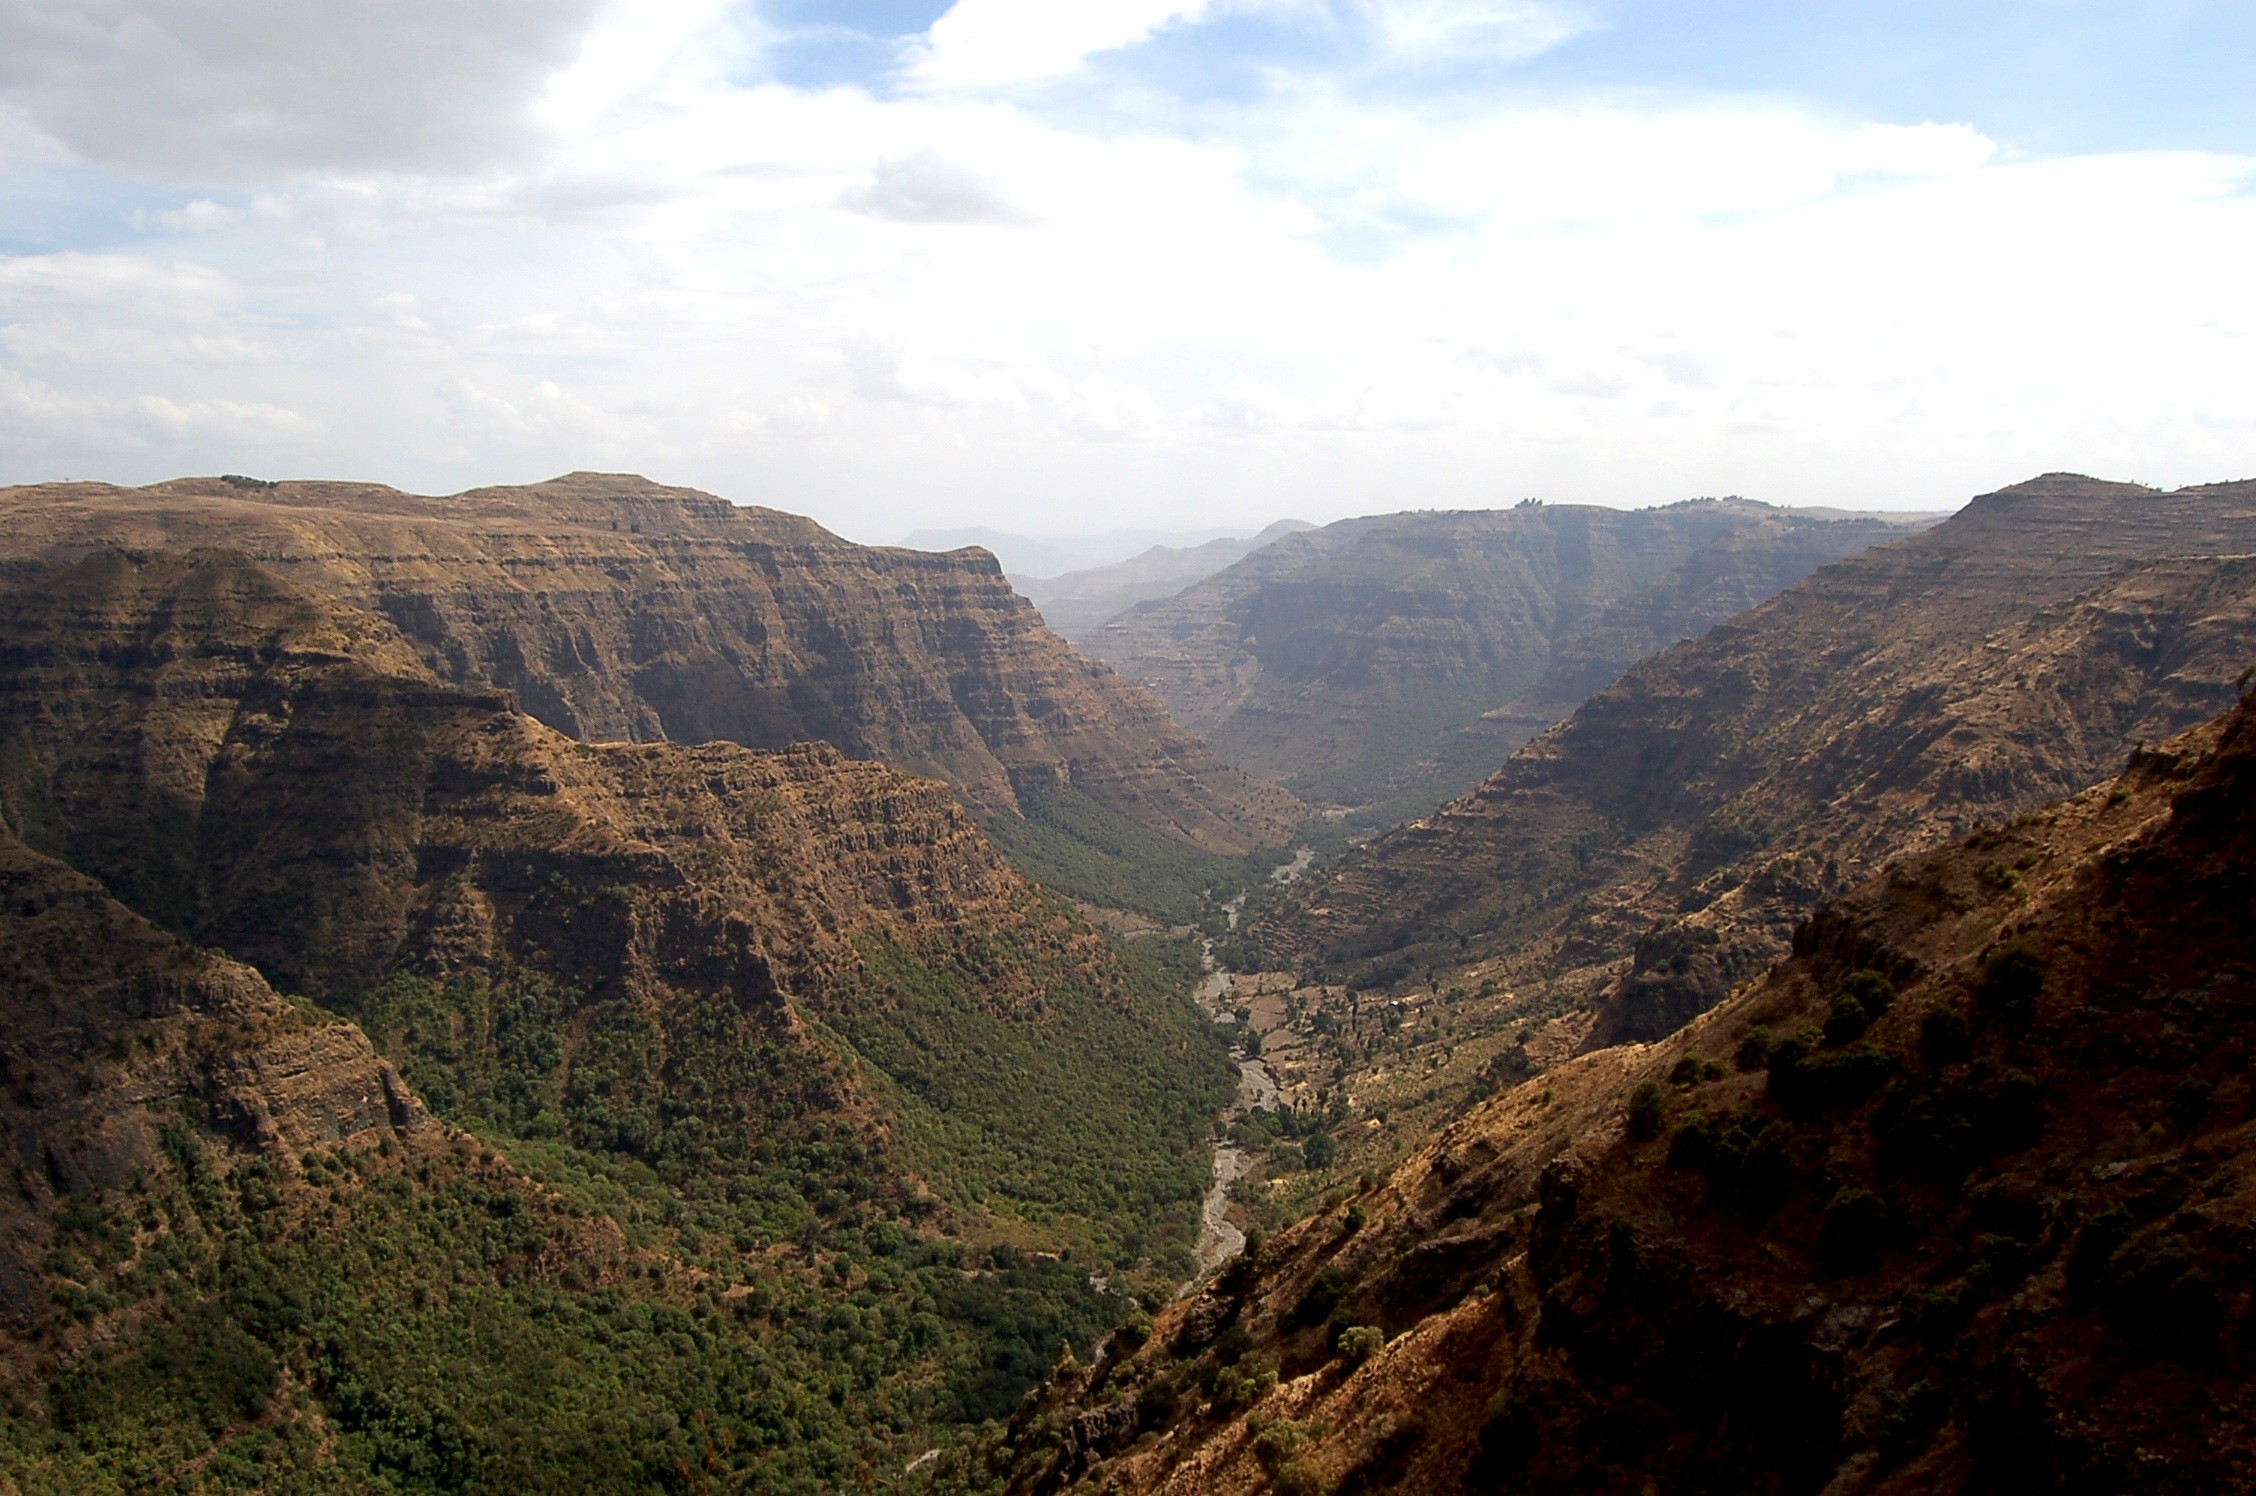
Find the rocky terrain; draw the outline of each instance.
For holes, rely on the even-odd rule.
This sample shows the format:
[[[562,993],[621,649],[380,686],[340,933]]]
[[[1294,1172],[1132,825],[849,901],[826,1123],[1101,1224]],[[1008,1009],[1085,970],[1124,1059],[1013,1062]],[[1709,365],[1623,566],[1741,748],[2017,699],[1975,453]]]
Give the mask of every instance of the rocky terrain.
[[[1044,577],[1012,575],[1012,583],[1037,606],[1049,628],[1076,644],[1083,644],[1108,621],[1138,603],[1168,598],[1234,563],[1282,536],[1314,528],[1303,522],[1283,519],[1251,536],[1218,538],[1193,546],[1155,545],[1125,560]]]
[[[1906,520],[1781,510],[1736,500],[1704,500],[1639,511],[1525,504],[1511,510],[1413,513],[1350,520],[1281,538],[1172,599],[1141,604],[1084,637],[1083,645],[1156,694],[1178,719],[1232,761],[1378,826],[1422,812],[1469,788],[1529,736],[1637,659],[1743,609],[1832,559],[1909,532]]]
[[[1516,755],[1475,793],[1340,860],[1251,922],[1251,945],[1274,965],[1337,965],[1389,983],[1513,995],[1487,1021],[1560,1014],[1583,1043],[1659,1037],[1762,971],[1809,909],[1887,860],[2082,788],[2115,768],[2136,745],[2178,732],[2230,702],[2256,642],[2256,485],[2164,492],[2056,475],[1986,496],[1930,532],[1833,564],[1753,610],[1640,664]]]
[[[1733,1491],[2232,1491],[2256,1482],[2256,1336],[2248,1287],[2256,1225],[2256,1093],[2247,1074],[2256,982],[2246,916],[2256,892],[2256,707],[2243,703],[2081,794],[1898,861],[1818,909],[1768,975],[1659,1043],[1610,1047],[1567,1062],[1468,1111],[1387,1177],[1338,1194],[1092,1365],[1063,1367],[956,1479],[1020,1491],[1325,1492],[1538,1489]]]
[[[1218,861],[1282,839],[1297,809],[1289,797],[1230,768],[1172,722],[1152,697],[1075,654],[1008,585],[991,558],[975,550],[941,555],[849,545],[802,518],[622,476],[576,474],[547,483],[429,499],[367,484],[191,479],[128,490],[84,483],[0,489],[0,575],[24,582],[98,551],[232,549],[312,594],[387,620],[435,677],[449,685],[510,690],[528,715],[586,742],[729,741],[763,749],[814,740],[946,783],[1042,875],[1068,883],[1092,861],[1113,872],[1179,859],[1183,880],[1211,879]]]
[[[1064,1339],[1087,1343],[1124,1305],[1090,1276],[1165,1286],[1186,1270],[1208,1163],[1201,1142],[1233,1072],[1182,978],[1118,948],[1008,866],[947,788],[816,743],[763,752],[728,743],[582,743],[519,712],[510,694],[445,682],[397,625],[239,552],[94,552],[0,594],[0,820],[22,892],[0,950],[39,969],[7,989],[20,1193],[11,1278],[28,1322],[51,1341],[26,1377],[82,1364],[110,1390],[144,1382],[195,1405],[152,1424],[148,1458],[200,1459],[242,1437],[268,1449],[275,1399],[304,1401],[306,1439],[351,1414],[305,1312],[276,1324],[223,1293],[194,1253],[148,1273],[143,1245],[185,1190],[197,1253],[223,1253],[238,1228],[342,1295],[369,1232],[425,1231],[425,1269],[472,1301],[511,1300],[488,1351],[528,1334],[551,1393],[507,1382],[466,1425],[480,1481],[568,1490],[569,1446],[526,1454],[586,1383],[588,1293],[626,1273],[684,1315],[759,1309],[676,1343],[650,1325],[665,1377],[628,1400],[677,1432],[702,1408],[718,1469],[775,1489],[821,1489],[914,1430],[929,1438],[1006,1407]],[[628,1254],[603,1276],[568,1281],[536,1242],[521,1273],[456,1218],[462,1190],[507,1193],[554,1244],[594,1229]],[[60,1469],[122,1432],[120,1406],[24,1408],[0,1471]],[[210,1319],[243,1343],[223,1400],[156,1328]],[[415,1297],[424,1354],[477,1380],[476,1316],[451,1318]],[[605,1469],[663,1468],[685,1444],[646,1427],[605,1433]],[[302,1193],[303,1154],[345,1148],[352,1204]],[[845,1377],[821,1413],[757,1412],[759,1387],[819,1385]],[[336,1334],[381,1336],[382,1297],[326,1307]],[[774,1339],[776,1324],[830,1325],[848,1300],[886,1330]],[[730,1400],[663,1380],[743,1374],[765,1355],[769,1379]],[[551,1339],[531,1301],[559,1293],[568,1335]],[[333,1457],[356,1480],[384,1464],[374,1444]],[[424,1106],[449,1125],[423,1173]]]

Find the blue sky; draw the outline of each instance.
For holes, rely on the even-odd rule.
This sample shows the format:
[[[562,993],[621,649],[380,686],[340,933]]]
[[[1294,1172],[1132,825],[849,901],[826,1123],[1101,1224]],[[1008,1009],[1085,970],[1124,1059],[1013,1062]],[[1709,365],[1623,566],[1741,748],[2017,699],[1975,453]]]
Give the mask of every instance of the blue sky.
[[[238,471],[365,476],[438,490],[586,467],[627,468],[809,513],[863,539],[970,522],[1049,530],[1226,523],[1544,498],[1640,504],[1717,491],[1795,502],[1934,507],[2048,468],[2175,484],[2256,474],[2256,89],[2256,8],[2245,5],[1588,3],[1506,0],[956,0],[956,4],[695,0],[328,0],[0,0],[0,479]]]
[[[1682,95],[1772,95],[1864,118],[1968,120],[2011,149],[2055,153],[2185,148],[2237,152],[2256,146],[2256,7],[2231,2],[2107,4],[2076,0],[2029,3],[1756,3],[1752,0],[1646,0],[1561,7],[1576,25],[1571,34],[1532,56],[1424,72],[1395,86],[1424,93],[1560,95],[1599,90]],[[1345,8],[1298,7],[1222,15],[1202,24],[1174,26],[1108,59],[1115,72],[1185,97],[1257,97],[1268,67],[1351,68],[1368,40],[1369,24]],[[796,85],[849,84],[886,91],[901,51],[949,8],[944,0],[845,4],[802,1],[767,8],[784,35],[769,59],[773,76]]]

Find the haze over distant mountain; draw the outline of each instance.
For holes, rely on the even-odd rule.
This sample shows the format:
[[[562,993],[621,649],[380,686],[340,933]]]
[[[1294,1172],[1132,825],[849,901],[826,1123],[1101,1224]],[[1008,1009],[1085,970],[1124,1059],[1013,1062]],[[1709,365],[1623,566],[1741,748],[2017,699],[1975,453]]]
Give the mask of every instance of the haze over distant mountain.
[[[2256,652],[2256,483],[2163,492],[2053,474],[1978,499],[1931,531],[1831,564],[1757,608],[1635,666],[1517,754],[1471,795],[1351,853],[1252,923],[1250,937],[1271,961],[1465,968],[1562,1008],[1603,999],[1594,1042],[1659,1037],[1776,958],[1807,911],[1887,860],[2082,788],[2120,764],[2137,743],[2172,735],[2228,705]]]
[[[1223,764],[1146,694],[1075,654],[984,558],[855,546],[798,517],[622,476],[577,474],[548,483],[430,499],[368,484],[189,479],[133,490],[81,483],[0,490],[0,569],[24,579],[99,549],[236,549],[319,595],[387,618],[440,680],[514,691],[530,715],[588,741],[731,741],[762,748],[823,739],[854,755],[943,779],[1040,874],[1106,901],[1180,901],[1226,860],[1281,837],[1297,810],[1289,798]]]
[[[990,551],[1011,578],[1044,578],[1115,564],[1153,547],[1190,548],[1250,533],[1245,530],[1222,528],[1189,531],[1131,528],[1076,534],[1028,534],[1002,531],[985,525],[953,528],[927,528],[910,531],[898,544],[909,549],[944,552],[975,545]]]
[[[1275,1491],[2221,1492],[2245,1488],[2256,1450],[2250,1258],[2256,1230],[2249,1048],[2256,998],[2248,912],[2256,896],[2256,704],[2243,703],[2085,793],[1892,865],[1817,910],[1779,967],[1662,1044],[1602,1049],[1523,1083],[1456,1117],[1385,1178],[1347,1188],[1159,1317],[1150,1334],[1089,1366],[1062,1366],[987,1453],[1016,1496],[1058,1491],[1097,1473],[1110,1491],[1206,1496]]]
[[[1931,522],[1928,517],[1805,513],[1735,500],[1697,500],[1640,511],[1527,503],[1510,510],[1419,512],[1354,519],[1284,537],[1172,598],[1141,604],[1077,640],[1163,700],[1173,715],[1233,762],[1285,784],[1307,799],[1356,808],[1376,824],[1420,812],[1473,785],[1521,742],[1636,659],[1737,612],[1831,560]]]
[[[1192,546],[1157,545],[1123,561],[1042,579],[1012,574],[1013,584],[1035,604],[1051,628],[1075,644],[1084,644],[1107,622],[1136,603],[1166,598],[1236,562],[1281,536],[1314,528],[1304,522],[1289,519],[1276,522],[1253,536],[1220,538]]]

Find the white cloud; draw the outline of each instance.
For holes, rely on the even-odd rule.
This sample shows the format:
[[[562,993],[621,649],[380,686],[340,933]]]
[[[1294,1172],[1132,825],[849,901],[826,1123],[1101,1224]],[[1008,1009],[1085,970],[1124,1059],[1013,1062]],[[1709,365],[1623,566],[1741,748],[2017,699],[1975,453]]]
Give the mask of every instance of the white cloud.
[[[910,224],[1016,224],[1028,221],[1028,216],[1009,202],[992,183],[925,148],[900,157],[880,160],[873,166],[868,183],[851,188],[839,198],[839,205],[850,211]]]
[[[224,436],[256,438],[300,433],[310,426],[302,415],[281,407],[261,402],[248,403],[224,400],[180,402],[165,395],[142,395],[135,403],[147,419],[169,436],[180,436],[207,430]]]
[[[643,469],[887,539],[922,519],[1054,525],[1060,493],[1090,507],[1087,523],[1266,518],[1543,497],[1642,501],[1729,490],[1782,499],[1934,505],[2037,470],[2070,466],[2170,482],[2256,472],[2256,311],[2243,290],[2256,239],[2251,159],[2190,153],[2034,159],[2004,155],[1967,124],[1843,119],[1775,100],[1486,96],[1418,104],[1345,75],[1271,78],[1256,99],[1191,104],[1105,83],[1102,109],[1052,106],[1092,56],[1219,13],[1203,5],[956,7],[917,60],[919,88],[789,88],[722,65],[756,43],[739,12],[670,0],[517,52],[506,130],[378,169],[333,163],[319,142],[264,164],[232,145],[251,190],[155,196],[130,246],[0,260],[0,451],[15,478],[100,469],[120,479],[275,466],[443,489],[582,466]],[[1504,6],[1449,46],[1510,54],[1571,14]],[[1386,67],[1475,13],[1416,6],[1366,16],[1396,28]],[[205,119],[192,88],[170,128]],[[12,98],[41,93],[10,59]]]
[[[1586,30],[1592,22],[1579,8],[1527,0],[1364,0],[1390,59],[1399,63],[1428,64],[1439,62],[1506,61],[1537,55]]]
[[[86,159],[171,178],[205,181],[255,181],[267,173],[325,169],[460,170],[525,156],[538,142],[532,111],[549,77],[572,62],[597,0],[105,0],[0,0],[0,96],[42,131]]]
[[[905,74],[921,86],[954,90],[980,89],[1056,78],[1077,71],[1089,57],[1139,43],[1170,25],[1199,20],[1213,8],[1214,0],[958,0],[908,49]]]

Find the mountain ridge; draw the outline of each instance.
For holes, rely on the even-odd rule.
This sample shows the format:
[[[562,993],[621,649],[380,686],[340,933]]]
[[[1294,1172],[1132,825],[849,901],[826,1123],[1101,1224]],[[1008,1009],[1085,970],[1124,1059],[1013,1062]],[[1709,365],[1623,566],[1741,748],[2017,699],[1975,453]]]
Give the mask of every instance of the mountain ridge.
[[[1086,637],[1087,646],[1154,692],[1178,719],[1230,758],[1313,799],[1343,806],[1373,826],[1421,812],[1470,787],[1523,740],[1644,653],[1709,625],[1838,555],[1904,532],[1898,522],[1865,517],[1817,519],[1740,500],[1698,500],[1641,510],[1531,504],[1495,511],[1427,511],[1364,517],[1282,538],[1170,599],[1139,604]],[[1583,642],[1576,679],[1563,677],[1563,651]],[[1634,618],[1620,611],[1652,588],[1664,589]]]
[[[1055,638],[983,553],[933,554],[850,546],[806,519],[624,476],[579,473],[547,483],[429,498],[365,484],[181,480],[130,491],[91,484],[0,490],[0,575],[22,581],[96,550],[230,549],[395,626],[443,682],[513,690],[528,713],[573,736],[596,741],[729,740],[766,748],[815,739],[947,782],[989,822],[1014,821],[1061,798],[1182,848],[1187,862],[1232,858],[1283,839],[1299,811],[1289,797],[1230,768],[1168,719],[1158,703]]]
[[[1504,980],[1547,982],[1589,1001],[1611,985],[1616,1013],[1597,1037],[1657,1037],[1653,1023],[1679,1022],[1767,964],[1806,909],[1880,861],[2078,788],[2106,771],[2140,737],[2168,736],[2224,705],[2256,629],[2247,552],[2256,552],[2256,483],[2162,493],[2057,474],[1986,497],[1924,535],[1832,564],[1749,612],[1643,662],[1525,747],[1475,793],[1348,856],[1251,921],[1248,938],[1272,961],[1472,963]]]

